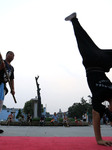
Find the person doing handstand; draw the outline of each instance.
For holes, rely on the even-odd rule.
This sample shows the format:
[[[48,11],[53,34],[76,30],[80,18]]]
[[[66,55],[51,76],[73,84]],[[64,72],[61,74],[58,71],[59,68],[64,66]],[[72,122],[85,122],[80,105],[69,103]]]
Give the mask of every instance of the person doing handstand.
[[[107,77],[105,73],[109,71],[112,66],[112,50],[104,49],[106,50],[101,49],[98,47],[97,46],[82,27],[79,22],[77,18],[76,13],[74,13],[65,18],[66,21],[71,21],[73,26],[74,31],[80,54],[81,54],[83,60],[83,64],[85,68],[86,72],[87,79],[88,85],[92,94],[92,104],[93,108],[92,112],[93,118],[93,123],[94,131],[97,143],[101,145],[110,146],[112,146],[112,141],[106,141],[102,139],[100,127],[100,119],[103,117],[104,113],[109,119],[112,126],[112,84],[108,77]],[[107,108],[101,103],[105,101],[108,101],[110,105],[110,109]]]

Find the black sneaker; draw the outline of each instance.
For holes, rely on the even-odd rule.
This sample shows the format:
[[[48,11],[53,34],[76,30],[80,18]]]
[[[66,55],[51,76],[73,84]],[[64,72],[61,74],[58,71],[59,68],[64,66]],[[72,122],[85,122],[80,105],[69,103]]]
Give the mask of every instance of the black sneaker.
[[[4,132],[4,131],[0,129],[0,134]]]
[[[72,13],[72,14],[65,18],[65,21],[70,21],[74,18],[76,18],[76,13]]]

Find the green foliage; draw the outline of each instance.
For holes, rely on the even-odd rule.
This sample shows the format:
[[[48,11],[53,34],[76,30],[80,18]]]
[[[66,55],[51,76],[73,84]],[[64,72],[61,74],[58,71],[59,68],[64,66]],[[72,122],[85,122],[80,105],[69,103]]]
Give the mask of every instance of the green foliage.
[[[27,101],[24,106],[23,111],[26,115],[27,114],[30,113],[32,117],[34,112],[33,111],[33,100],[29,100],[31,101]],[[44,109],[43,108],[43,104],[41,104],[41,111],[42,113]]]
[[[63,122],[63,118],[59,118],[59,122]]]
[[[33,115],[33,101],[31,100],[29,101],[27,101],[24,106],[23,110],[25,114],[26,114],[30,113],[32,117]]]
[[[76,117],[78,118],[76,119],[82,119],[82,117],[83,113],[87,113],[92,116],[92,108],[91,104],[87,103],[87,99],[86,101],[82,96],[81,101],[81,103],[74,103],[72,106],[68,108],[68,116],[73,118]]]
[[[32,121],[40,121],[40,118],[33,118]],[[53,119],[51,118],[45,118],[45,121],[51,121]]]
[[[40,121],[40,118],[33,118],[32,121]]]
[[[49,121],[53,120],[51,119],[53,118],[47,118],[44,120]]]
[[[2,109],[6,109],[7,108],[4,104],[2,107]]]
[[[50,114],[49,112],[46,112],[46,117],[49,118]]]
[[[44,112],[43,104],[41,104],[41,112]]]
[[[74,118],[70,118],[69,121],[75,121],[75,119]]]
[[[21,118],[22,113],[20,108],[18,111],[18,113],[16,117],[18,119],[20,116]]]

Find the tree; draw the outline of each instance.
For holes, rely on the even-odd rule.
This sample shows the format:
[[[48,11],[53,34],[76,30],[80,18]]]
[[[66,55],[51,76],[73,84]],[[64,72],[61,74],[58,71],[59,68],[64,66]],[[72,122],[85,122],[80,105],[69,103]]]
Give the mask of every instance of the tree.
[[[82,96],[81,101],[81,103],[74,103],[72,106],[68,108],[68,116],[73,118],[76,117],[79,119],[83,119],[82,118],[83,113],[88,113],[91,117],[92,115],[92,108],[91,104],[87,103],[87,99],[86,101]]]
[[[4,104],[2,107],[2,109],[6,109],[7,108]]]
[[[16,117],[18,119],[20,116],[21,118],[22,113],[20,108],[18,111],[18,113]]]
[[[41,104],[41,113],[44,112],[43,104]]]
[[[38,116],[41,117],[42,107],[41,103],[41,99],[40,90],[41,90],[39,86],[38,81],[39,76],[38,76],[36,77],[35,78],[37,87],[37,91],[38,101]]]
[[[24,106],[23,110],[25,114],[26,114],[30,113],[32,117],[34,115],[33,104],[33,100],[29,100],[31,101],[27,101]],[[41,111],[42,113],[44,109],[43,108],[43,104],[41,104]]]
[[[30,113],[33,117],[33,100],[29,100],[31,101],[27,101],[24,106],[23,110],[25,114],[26,114]]]

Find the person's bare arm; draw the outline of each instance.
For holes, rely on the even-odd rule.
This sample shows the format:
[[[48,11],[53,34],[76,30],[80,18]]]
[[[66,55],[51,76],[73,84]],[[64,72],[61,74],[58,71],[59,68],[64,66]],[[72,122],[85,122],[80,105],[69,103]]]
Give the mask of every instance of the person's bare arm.
[[[11,89],[11,93],[14,95],[15,95],[14,84],[14,80],[10,80]]]
[[[92,112],[93,118],[93,122],[94,132],[97,144],[102,145],[108,146],[112,146],[112,141],[106,141],[102,139],[100,125],[100,114],[94,110]]]
[[[2,63],[0,60],[0,70],[3,70],[5,68],[5,64],[3,60]]]

